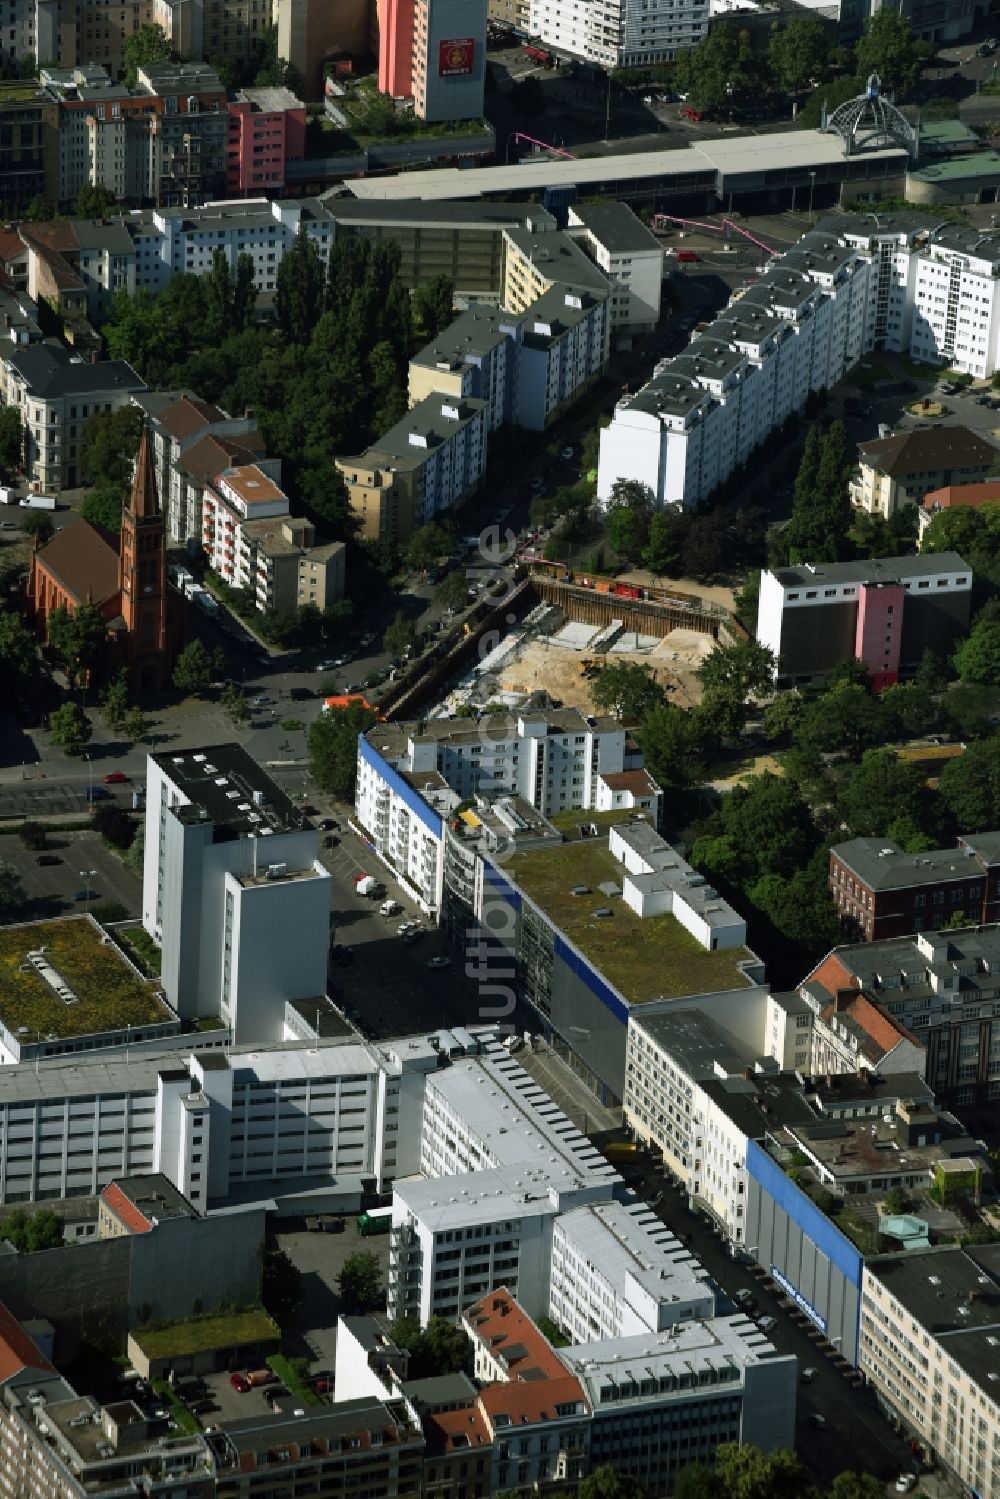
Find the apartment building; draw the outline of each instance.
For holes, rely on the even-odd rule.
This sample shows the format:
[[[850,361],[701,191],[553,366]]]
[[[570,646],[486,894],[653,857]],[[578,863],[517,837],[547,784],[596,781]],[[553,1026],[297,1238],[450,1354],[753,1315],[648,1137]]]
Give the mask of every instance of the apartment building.
[[[598,480],[598,499],[606,502],[617,479],[634,479],[650,487],[657,504],[695,505],[710,495],[774,429],[802,407],[810,393],[828,388],[856,363],[864,349],[865,313],[869,298],[870,263],[865,256],[839,242],[834,234],[819,230],[804,235],[796,248],[777,261],[678,356],[661,363],[646,387],[619,400],[610,426],[602,432]]]
[[[610,321],[613,332],[640,333],[653,331],[659,319],[664,266],[663,251],[657,239],[626,204],[610,201],[579,203],[570,207],[568,221],[570,235],[578,241],[611,283]]]
[[[858,469],[850,484],[851,504],[867,513],[889,519],[904,505],[922,505],[927,494],[945,487],[980,483],[995,474],[1000,464],[1000,451],[988,440],[962,426],[944,424],[884,437],[860,444],[858,451]]]
[[[483,117],[486,50],[487,0],[377,0],[377,13],[379,66],[378,85],[382,92],[401,99],[412,98],[415,116],[428,121],[477,120]]]
[[[966,507],[977,510],[983,506],[1000,503],[1000,479],[981,482],[951,484],[924,494],[918,509],[918,544],[922,541],[928,526],[936,516],[953,507]]]
[[[409,362],[409,395],[413,404],[435,391],[457,400],[469,396],[485,400],[489,432],[505,423],[542,432],[572,404],[604,369],[608,356],[608,288],[596,292],[560,283],[543,293],[523,312],[515,314],[477,304],[470,307]]]
[[[658,820],[661,790],[642,769],[629,771],[630,785],[619,787],[615,778],[625,772],[626,734],[614,718],[588,718],[575,709],[564,710],[488,716],[471,725],[467,720],[430,720],[417,724],[383,724],[360,739],[355,802],[357,816],[379,857],[395,871],[427,914],[439,915],[444,892],[444,820],[463,800],[517,797],[544,815],[569,808],[610,810],[624,802]]]
[[[228,125],[225,190],[228,197],[259,197],[272,192],[280,195],[286,185],[286,163],[304,158],[306,142],[306,106],[286,87],[241,89],[227,107]]]
[[[372,48],[372,10],[369,0],[342,0],[334,9],[321,0],[272,0],[272,19],[277,28],[277,55],[288,61],[305,82],[305,97],[310,100],[322,97],[325,83],[324,64],[329,58],[365,56]]]
[[[217,195],[226,180],[226,92],[215,72],[203,63],[161,63],[140,68],[135,88],[114,82],[108,68],[95,62],[70,68],[42,67],[38,78],[45,91],[58,105],[58,176],[49,183],[49,193],[61,206],[70,204],[84,185],[104,185],[120,200],[138,205],[143,203],[191,205]]]
[[[532,219],[525,224],[507,227],[502,232],[504,258],[500,299],[503,307],[515,313],[527,311],[541,297],[558,285],[567,284],[599,294],[608,290],[608,279],[573,236],[563,232],[545,232],[546,226],[537,226]]]
[[[859,838],[831,847],[829,887],[845,928],[860,940],[878,941],[947,925],[984,925],[995,920],[1000,912],[1000,834],[988,833],[959,839],[957,848],[928,850],[909,855],[890,839]]]
[[[958,1106],[1000,1098],[1000,932],[994,924],[948,931],[931,931],[836,948],[805,977],[798,991],[815,1013],[828,1007],[842,995],[861,995],[883,1008],[900,1027],[922,1045],[926,1059],[922,1069],[935,1092]]]
[[[475,398],[454,399],[433,394],[419,401],[402,420],[378,438],[361,456],[337,459],[337,467],[345,481],[350,507],[365,539],[405,541],[416,529],[465,500],[479,489],[485,473],[487,449],[486,402]]]
[[[865,1268],[861,1314],[861,1369],[882,1404],[935,1466],[940,1466],[968,1490],[988,1498],[1000,1492],[1000,1403],[996,1394],[997,1306],[1000,1295],[1000,1257],[996,1244],[959,1249],[946,1247],[868,1259]]]
[[[682,7],[665,0],[652,0],[652,4],[640,4],[640,0],[602,0],[597,4],[582,7],[569,0],[529,0],[529,29],[546,45],[609,70],[616,68],[641,68],[672,61],[679,52],[694,46],[708,34],[709,10],[708,0],[688,0]]]
[[[876,690],[915,672],[927,648],[944,655],[968,629],[973,573],[957,553],[949,552],[866,561],[796,566],[762,571],[756,636],[776,657],[776,679],[779,687],[820,682],[838,665],[854,660],[863,663]]]
[[[58,136],[58,104],[31,80],[5,80],[0,80],[0,197],[5,215],[13,219],[21,216],[33,199],[44,198],[57,169],[54,146]],[[23,22],[5,28],[0,22],[0,55],[24,56],[28,52],[34,53],[34,37]],[[19,18],[34,14],[33,0],[18,0],[15,15]],[[10,30],[16,34],[10,40]]]
[[[105,318],[115,297],[122,292],[135,291],[134,256],[131,239],[120,221],[59,221],[39,224],[23,223],[17,228],[27,251],[27,290],[35,301],[43,300],[58,307],[63,316],[71,320],[85,316],[92,323],[99,323]]]
[[[280,481],[280,460],[267,459],[265,445],[251,412],[237,418],[188,391],[159,391],[139,393],[134,401],[147,415],[158,489],[170,539],[176,543],[201,546],[203,535],[203,498],[207,484],[227,470],[257,465],[274,481]]]
[[[117,360],[86,363],[60,343],[47,341],[9,350],[0,355],[0,401],[20,410],[24,429],[25,472],[34,490],[52,494],[80,483],[80,461],[84,428],[89,417],[100,412],[109,412],[131,403],[134,396],[145,389],[145,384],[127,362]]]
[[[325,994],[329,937],[330,875],[317,859],[318,834],[301,812],[241,746],[233,744],[159,755],[147,758],[143,925],[161,946],[161,982],[169,1003],[185,1019],[215,1017],[238,1040],[274,1041],[282,1039],[286,1002]],[[295,943],[276,941],[277,934],[294,929]]]
[[[555,1219],[552,1240],[548,1315],[573,1344],[594,1343],[645,1333],[656,1333],[679,1323],[714,1318],[717,1300],[703,1269],[673,1233],[645,1206],[611,1202],[568,1210]]]
[[[318,200],[274,200],[254,199],[210,204],[190,212],[178,208],[148,209],[126,215],[124,221],[135,244],[136,286],[158,292],[178,271],[204,275],[212,268],[215,252],[221,249],[234,273],[240,254],[248,254],[253,262],[255,286],[262,295],[275,290],[277,267],[286,250],[291,247],[300,229],[313,241],[325,265],[334,233],[333,223]]]

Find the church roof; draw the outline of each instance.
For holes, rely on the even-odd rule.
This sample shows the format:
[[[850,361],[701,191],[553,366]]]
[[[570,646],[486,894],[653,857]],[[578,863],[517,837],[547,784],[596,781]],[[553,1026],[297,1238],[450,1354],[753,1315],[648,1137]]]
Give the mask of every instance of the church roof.
[[[35,554],[35,560],[52,575],[71,599],[78,604],[90,599],[99,606],[119,593],[119,558],[116,550],[97,529],[83,519],[59,529]]]
[[[156,516],[159,510],[153,453],[148,427],[144,427],[138,452],[129,503],[129,508],[138,520]]]

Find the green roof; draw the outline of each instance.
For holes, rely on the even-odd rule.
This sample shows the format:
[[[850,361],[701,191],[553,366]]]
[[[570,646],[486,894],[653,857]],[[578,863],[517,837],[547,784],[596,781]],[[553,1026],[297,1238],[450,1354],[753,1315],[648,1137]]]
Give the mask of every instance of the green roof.
[[[503,872],[550,917],[554,924],[632,1005],[666,997],[677,997],[743,987],[749,982],[736,965],[753,959],[746,947],[709,952],[670,915],[639,918],[618,896],[610,900],[599,891],[599,884],[611,881],[621,887],[625,871],[611,854],[605,839],[582,839],[555,848],[526,851],[505,862]],[[593,918],[594,909],[610,905],[614,914],[609,918]],[[575,885],[588,885],[591,894],[574,896],[571,892]]]
[[[909,170],[909,176],[923,182],[974,179],[987,176],[1000,175],[1000,154],[996,151],[980,151],[973,155],[946,157]]]
[[[131,1337],[150,1361],[157,1361],[170,1357],[181,1357],[194,1353],[280,1340],[280,1332],[276,1323],[261,1307],[248,1310],[179,1321],[159,1328],[134,1330]]]
[[[80,916],[0,928],[0,1022],[15,1039],[23,1027],[30,1033],[20,1037],[27,1045],[48,1037],[77,1037],[115,1030],[168,1024],[177,1018],[160,996],[155,982],[144,979],[92,918]],[[28,953],[40,953],[42,965],[48,965],[50,978],[44,977],[29,961]],[[52,978],[74,996],[64,998],[53,985]]]

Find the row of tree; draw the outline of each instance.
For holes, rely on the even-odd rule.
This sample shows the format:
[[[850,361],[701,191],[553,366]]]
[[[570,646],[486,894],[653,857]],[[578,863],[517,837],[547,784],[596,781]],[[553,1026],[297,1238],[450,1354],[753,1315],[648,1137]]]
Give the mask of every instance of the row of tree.
[[[884,8],[868,18],[852,53],[833,44],[828,30],[819,18],[809,14],[793,16],[782,24],[776,24],[766,45],[757,44],[752,32],[735,21],[714,27],[697,47],[680,53],[673,74],[677,84],[700,109],[724,112],[759,106],[775,89],[798,95],[814,84],[824,85],[837,72],[836,102],[863,91],[868,76],[877,74],[884,90],[902,97],[912,90],[933,49],[915,37],[909,23],[895,12]],[[821,85],[814,97],[818,100],[834,92]]]

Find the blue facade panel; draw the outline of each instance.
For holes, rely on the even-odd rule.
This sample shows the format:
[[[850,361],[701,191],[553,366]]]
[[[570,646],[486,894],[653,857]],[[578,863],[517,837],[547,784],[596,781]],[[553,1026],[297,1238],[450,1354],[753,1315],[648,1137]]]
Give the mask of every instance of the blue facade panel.
[[[555,956],[560,959],[579,981],[625,1026],[628,1021],[628,1007],[617,993],[581,953],[557,932],[554,941]]]
[[[443,819],[427,805],[423,799],[371,745],[364,734],[359,734],[359,757],[374,769],[412,813],[436,839],[443,838]]]
[[[755,1142],[747,1141],[747,1169],[749,1174],[775,1202],[787,1216],[845,1278],[859,1290],[861,1285],[863,1260],[861,1253],[855,1246],[787,1175],[775,1161]]]
[[[484,885],[495,895],[503,899],[514,911],[519,913],[522,908],[522,898],[520,893],[512,882],[493,864],[488,860],[484,860]]]

